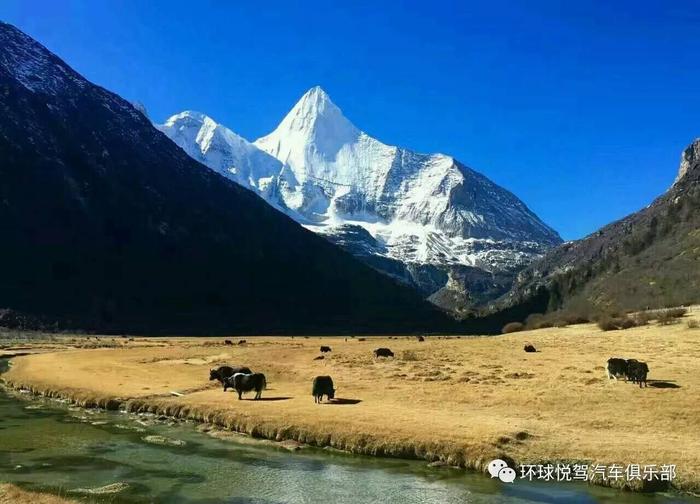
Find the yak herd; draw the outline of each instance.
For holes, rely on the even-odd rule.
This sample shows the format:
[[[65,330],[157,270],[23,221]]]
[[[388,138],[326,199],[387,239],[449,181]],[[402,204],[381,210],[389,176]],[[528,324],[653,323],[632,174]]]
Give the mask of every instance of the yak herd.
[[[218,380],[223,386],[224,393],[229,387],[237,391],[239,401],[243,394],[249,392],[255,392],[254,400],[259,400],[267,384],[265,375],[261,373],[255,373],[248,367],[223,365],[217,368],[210,369],[209,381]],[[334,400],[336,391],[331,376],[316,376],[312,382],[312,395],[316,403],[321,403],[325,395],[329,401]],[[382,347],[373,351],[375,358],[384,357],[394,357],[394,353],[390,349]],[[320,352],[324,354],[333,351],[329,346],[320,346]],[[224,344],[230,344],[229,340]]]
[[[266,379],[263,373],[253,373],[248,367],[242,366],[221,366],[218,368],[210,370],[210,380],[217,380],[223,384],[224,392],[229,388],[233,388],[238,394],[239,401],[243,393],[248,392],[255,391],[255,400],[260,399],[262,392],[266,387]]]
[[[608,359],[606,368],[608,379],[617,379],[622,377],[634,383],[638,383],[640,387],[647,386],[647,376],[649,372],[649,368],[646,362],[642,362],[635,359],[613,358]]]
[[[239,401],[243,394],[249,392],[255,392],[255,400],[259,400],[267,384],[265,374],[252,372],[250,368],[245,366],[234,366],[224,365],[210,370],[209,381],[218,380],[222,385],[225,392],[229,387],[237,391]],[[647,376],[649,372],[648,364],[635,359],[613,358],[608,359],[606,368],[608,379],[624,378],[634,383],[638,383],[640,387],[647,386]],[[329,401],[334,399],[336,390],[331,376],[316,376],[312,382],[312,393],[315,403],[321,403],[325,395]],[[388,348],[382,347],[372,350],[375,358],[385,358],[394,357],[394,353]],[[525,352],[538,352],[533,345],[527,344],[524,348]],[[320,349],[321,355],[332,351],[331,347],[323,345]],[[323,355],[313,359],[316,360],[323,359]],[[232,344],[231,340],[226,340],[226,344]],[[244,344],[246,340],[241,340],[238,344]],[[422,336],[419,341],[424,341]]]
[[[248,367],[242,366],[229,366],[225,365],[210,370],[210,381],[215,380],[219,381],[223,386],[224,392],[229,388],[234,389],[238,395],[238,400],[242,399],[242,395],[247,392],[255,392],[254,400],[261,399],[262,391],[265,390],[267,383],[264,373],[253,373]],[[329,401],[334,399],[336,390],[330,376],[318,376],[313,379],[312,386],[312,394],[316,403],[322,403],[324,394]]]

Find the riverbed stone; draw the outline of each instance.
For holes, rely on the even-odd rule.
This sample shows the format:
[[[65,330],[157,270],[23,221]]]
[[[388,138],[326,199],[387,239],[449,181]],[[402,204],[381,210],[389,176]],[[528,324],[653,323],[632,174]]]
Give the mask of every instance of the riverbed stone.
[[[105,495],[118,493],[128,488],[130,486],[126,483],[122,482],[117,482],[111,484],[105,485],[101,487],[91,488],[77,488],[69,491],[72,493],[84,494],[89,495]]]
[[[165,436],[157,435],[147,435],[142,438],[143,441],[153,444],[156,444],[168,446],[182,446],[187,445],[185,441],[179,439],[169,438]]]

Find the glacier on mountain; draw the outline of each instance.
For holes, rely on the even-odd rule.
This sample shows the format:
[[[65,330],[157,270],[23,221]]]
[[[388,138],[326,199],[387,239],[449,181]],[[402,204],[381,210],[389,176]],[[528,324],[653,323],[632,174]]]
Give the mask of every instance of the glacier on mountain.
[[[319,86],[306,92],[272,133],[251,143],[204,114],[188,111],[174,115],[158,127],[191,156],[217,172],[256,192],[273,205],[308,228],[327,237],[362,258],[381,257],[391,260],[393,265],[388,272],[423,289],[426,295],[434,294],[435,284],[425,285],[412,274],[397,274],[397,262],[410,272],[412,265],[430,265],[445,272],[438,283],[452,290],[455,284],[451,269],[476,268],[490,274],[512,273],[562,241],[559,235],[544,223],[514,195],[453,158],[442,154],[421,154],[380,142],[354,126]]]

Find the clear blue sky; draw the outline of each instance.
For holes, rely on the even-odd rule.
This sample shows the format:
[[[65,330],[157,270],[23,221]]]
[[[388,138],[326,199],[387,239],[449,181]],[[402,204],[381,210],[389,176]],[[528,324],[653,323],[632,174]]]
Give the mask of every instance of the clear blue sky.
[[[155,121],[187,108],[205,112],[250,140],[271,131],[300,95],[313,85],[321,85],[357,126],[381,140],[425,152],[443,152],[453,155],[515,193],[566,239],[578,238],[647,204],[670,185],[675,177],[681,150],[700,133],[700,5],[699,1],[563,1],[413,2],[219,1],[205,2],[107,1],[93,2],[5,0],[0,4],[0,18],[29,33],[91,80],[131,100],[143,101]]]

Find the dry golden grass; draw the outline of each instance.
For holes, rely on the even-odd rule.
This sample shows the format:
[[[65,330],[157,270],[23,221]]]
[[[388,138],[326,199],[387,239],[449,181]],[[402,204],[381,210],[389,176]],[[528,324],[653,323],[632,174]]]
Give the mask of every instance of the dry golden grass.
[[[0,484],[0,504],[59,504],[68,504],[80,501],[70,500],[49,494],[29,491],[24,490],[12,484]]]
[[[4,378],[13,386],[70,398],[83,405],[119,406],[199,419],[259,437],[281,440],[289,439],[361,453],[419,458],[482,470],[493,457],[508,457],[519,463],[586,461],[601,463],[677,464],[676,487],[692,491],[700,490],[700,331],[687,328],[685,320],[697,319],[700,311],[694,310],[678,325],[660,327],[655,324],[621,331],[603,332],[591,324],[522,332],[498,337],[454,338],[371,338],[361,342],[351,338],[247,338],[248,345],[224,346],[223,338],[137,339],[114,348],[81,349],[19,357]],[[238,400],[233,392],[224,394],[218,383],[208,381],[208,368],[224,363],[243,364],[267,375],[269,389],[263,393],[264,401]],[[632,357],[649,362],[651,386],[645,389],[620,381],[608,381],[603,366],[610,356]],[[314,404],[310,391],[313,376],[331,374],[345,404]],[[396,359],[374,359],[372,349],[386,345],[396,353]],[[314,360],[322,343],[334,349],[324,360]],[[539,353],[524,353],[523,344],[532,343]],[[171,390],[186,394],[181,397],[172,396]]]

